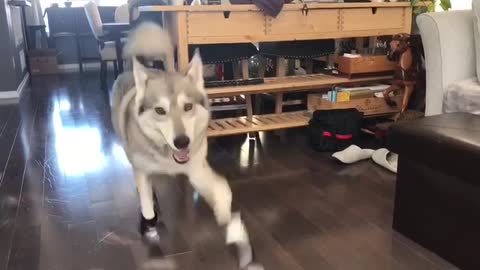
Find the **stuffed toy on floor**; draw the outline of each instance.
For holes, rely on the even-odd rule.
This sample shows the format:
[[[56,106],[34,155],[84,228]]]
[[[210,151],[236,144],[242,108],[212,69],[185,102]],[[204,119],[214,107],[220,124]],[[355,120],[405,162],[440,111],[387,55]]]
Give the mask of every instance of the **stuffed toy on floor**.
[[[351,164],[359,161],[371,158],[377,164],[385,168],[394,173],[397,173],[398,159],[398,154],[392,152],[385,148],[381,148],[377,150],[369,149],[363,149],[356,145],[351,145],[342,151],[336,152],[331,156],[346,164]]]

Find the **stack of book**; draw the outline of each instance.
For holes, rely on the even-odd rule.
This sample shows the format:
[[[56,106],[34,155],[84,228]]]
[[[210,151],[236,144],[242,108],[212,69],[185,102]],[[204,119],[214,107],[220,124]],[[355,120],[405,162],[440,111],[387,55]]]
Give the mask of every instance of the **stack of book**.
[[[359,99],[368,98],[376,96],[375,93],[381,92],[390,86],[389,85],[383,84],[378,84],[380,85],[375,85],[363,87],[335,87],[322,96],[322,98],[329,101],[333,103],[342,102],[347,102],[351,100]]]

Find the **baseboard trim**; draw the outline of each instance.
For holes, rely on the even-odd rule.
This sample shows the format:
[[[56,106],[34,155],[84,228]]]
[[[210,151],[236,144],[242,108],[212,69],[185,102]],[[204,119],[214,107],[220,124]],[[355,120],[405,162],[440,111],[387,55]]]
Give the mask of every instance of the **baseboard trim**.
[[[78,72],[80,71],[79,66],[79,64],[75,63],[71,64],[62,64],[58,65],[58,69],[60,73],[71,73]],[[100,69],[100,62],[92,62],[90,63],[84,63],[83,66],[84,71],[99,71]],[[108,71],[113,70],[113,62],[107,62],[107,67]]]
[[[18,96],[21,97],[25,89],[26,87],[27,89],[27,84],[30,77],[30,73],[27,72],[21,82],[17,89]]]
[[[18,99],[19,97],[17,92],[15,91],[2,91],[4,92],[0,92],[0,99]]]
[[[16,90],[0,92],[0,100],[11,100],[14,102],[18,102],[19,99],[23,93],[25,88],[27,88],[27,83],[30,77],[30,73],[26,73],[23,78]]]
[[[71,73],[78,72],[80,71],[79,64],[75,63],[73,64],[62,64],[58,65],[58,68],[59,72],[64,73]],[[100,69],[100,63],[84,63],[83,65],[83,69],[86,71],[95,71]]]

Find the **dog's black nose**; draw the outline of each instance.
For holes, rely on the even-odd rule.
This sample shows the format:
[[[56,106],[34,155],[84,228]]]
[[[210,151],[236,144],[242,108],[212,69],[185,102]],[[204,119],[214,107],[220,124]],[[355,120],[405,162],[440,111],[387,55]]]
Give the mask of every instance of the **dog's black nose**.
[[[179,149],[184,149],[188,147],[190,142],[190,138],[185,135],[179,135],[181,136],[177,136],[174,140],[174,146]]]

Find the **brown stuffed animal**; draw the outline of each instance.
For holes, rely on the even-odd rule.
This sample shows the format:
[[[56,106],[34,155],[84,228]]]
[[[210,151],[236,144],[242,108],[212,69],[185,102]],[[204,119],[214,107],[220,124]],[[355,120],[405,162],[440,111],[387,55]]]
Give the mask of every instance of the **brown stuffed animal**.
[[[404,94],[401,106],[400,107],[400,112],[402,113],[407,109],[409,101],[415,86],[417,69],[414,60],[411,46],[410,45],[410,34],[398,34],[393,36],[392,40],[390,43],[390,50],[387,56],[388,59],[397,63],[394,78],[393,84],[383,92],[385,101],[391,106],[396,106],[395,102],[390,99],[389,94],[393,91],[404,88]]]

